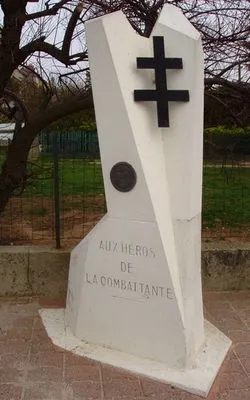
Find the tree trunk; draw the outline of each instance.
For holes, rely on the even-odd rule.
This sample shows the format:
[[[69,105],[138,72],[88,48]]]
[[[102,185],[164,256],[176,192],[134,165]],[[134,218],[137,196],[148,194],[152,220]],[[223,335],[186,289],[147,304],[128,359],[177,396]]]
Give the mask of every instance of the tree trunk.
[[[24,127],[20,129],[20,131],[15,133],[12,141],[8,149],[7,155],[0,174],[0,214],[3,212],[10,198],[17,189],[23,189],[25,186],[27,178],[26,171],[27,159],[33,142],[36,137],[41,131],[43,129],[51,123],[61,118],[66,114],[69,115],[76,112],[93,108],[93,100],[91,91],[77,97],[67,98],[61,103],[56,104],[32,116]]]
[[[27,176],[26,175],[26,168],[27,160],[32,141],[29,144],[29,141],[25,141],[26,143],[20,142],[20,138],[16,140],[13,140],[8,149],[5,162],[3,164],[0,176],[0,214],[3,212],[10,198],[13,194],[15,190],[24,188]]]

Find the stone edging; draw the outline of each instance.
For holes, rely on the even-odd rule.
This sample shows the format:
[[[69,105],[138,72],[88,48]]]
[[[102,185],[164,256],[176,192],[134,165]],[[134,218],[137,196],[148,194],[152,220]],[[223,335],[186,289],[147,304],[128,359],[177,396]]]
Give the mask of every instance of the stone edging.
[[[70,249],[56,250],[49,247],[35,246],[0,246],[0,296],[25,296],[36,295],[50,297],[60,297],[65,296],[67,287],[69,261],[70,255]],[[203,243],[202,256],[202,264],[203,286],[204,290],[245,290],[250,289],[250,243],[242,243],[232,244],[225,242],[217,243]]]

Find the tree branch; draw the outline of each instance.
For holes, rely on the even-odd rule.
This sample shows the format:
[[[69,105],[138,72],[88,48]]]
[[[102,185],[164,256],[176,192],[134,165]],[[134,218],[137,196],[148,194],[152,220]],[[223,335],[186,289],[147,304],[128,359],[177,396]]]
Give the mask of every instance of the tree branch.
[[[216,96],[209,92],[206,92],[205,95],[213,99],[224,107],[228,112],[232,118],[233,118],[237,125],[238,125],[243,128],[244,128],[244,125],[242,123],[233,112],[229,106],[226,103]]]
[[[58,60],[60,62],[67,66],[72,65],[76,65],[80,61],[86,59],[87,52],[78,53],[76,58],[74,60],[74,55],[69,56],[70,47],[72,40],[73,34],[78,20],[81,13],[83,9],[83,2],[79,2],[79,3],[75,8],[72,14],[67,27],[64,37],[63,41],[62,50],[51,44],[45,41],[45,36],[40,37],[40,38],[33,41],[22,47],[18,52],[17,56],[17,60],[18,64],[23,63],[28,56],[38,51],[43,52]],[[60,4],[58,2],[57,6]]]
[[[83,2],[79,2],[79,3],[75,8],[68,23],[66,31],[64,36],[62,48],[62,53],[65,58],[69,57],[69,55],[70,47],[74,31],[78,20],[83,9]]]
[[[67,115],[78,112],[84,110],[91,109],[94,107],[93,102],[92,92],[90,90],[84,94],[77,96],[71,96],[67,98],[61,102],[53,105],[44,110],[37,113],[31,117],[23,130],[22,128],[23,134],[25,131],[25,127],[29,131],[31,126],[33,128],[34,136],[51,123]],[[33,141],[34,137],[31,137],[32,141]]]
[[[62,54],[62,51],[55,46],[51,44],[44,41],[45,37],[43,36],[36,40],[30,42],[19,50],[17,57],[18,64],[20,64],[24,62],[28,56],[38,51],[40,51],[48,54],[55,58],[59,61],[63,63],[65,63],[65,61]]]
[[[249,93],[250,95],[250,84],[242,83],[242,84],[238,82],[238,83],[231,81],[229,81],[220,77],[220,78],[215,77],[213,78],[206,78],[205,81],[205,85],[207,85],[210,87],[215,84],[227,87],[236,91],[242,94],[248,98],[250,102]]]
[[[74,56],[69,57],[69,54],[64,54],[62,50],[59,49],[55,46],[49,43],[44,41],[44,37],[42,37],[38,39],[33,41],[22,47],[19,51],[17,56],[17,60],[18,64],[20,64],[24,62],[28,56],[38,51],[43,52],[58,60],[60,62],[66,65],[75,65],[77,64],[79,60],[83,60],[86,58],[87,52],[83,52],[81,57],[78,57],[75,61],[72,57]]]
[[[220,78],[221,77],[227,72],[234,68],[235,66],[244,64],[245,62],[249,61],[249,57],[248,57],[244,59],[241,59],[243,60],[233,62],[229,65],[223,69],[217,74],[215,75],[213,74],[208,70],[207,72],[211,75],[212,75],[216,78]]]
[[[63,5],[67,4],[70,0],[62,0],[60,1],[50,8],[48,8],[45,10],[30,14],[27,14],[25,17],[25,22],[31,20],[32,20],[43,17],[48,16],[56,15],[59,10],[63,7]]]

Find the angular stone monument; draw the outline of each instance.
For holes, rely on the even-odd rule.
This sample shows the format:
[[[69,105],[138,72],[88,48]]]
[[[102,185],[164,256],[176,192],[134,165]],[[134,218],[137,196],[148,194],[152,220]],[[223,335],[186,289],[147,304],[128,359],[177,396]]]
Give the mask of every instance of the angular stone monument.
[[[201,214],[202,180],[203,112],[203,55],[200,35],[178,9],[173,6],[165,5],[149,39],[136,34],[121,11],[91,21],[86,24],[88,49],[107,206],[107,214],[72,252],[71,257],[66,311],[54,310],[42,310],[41,314],[49,335],[56,344],[90,358],[163,381],[198,394],[206,396],[232,342],[203,318],[201,279]]]

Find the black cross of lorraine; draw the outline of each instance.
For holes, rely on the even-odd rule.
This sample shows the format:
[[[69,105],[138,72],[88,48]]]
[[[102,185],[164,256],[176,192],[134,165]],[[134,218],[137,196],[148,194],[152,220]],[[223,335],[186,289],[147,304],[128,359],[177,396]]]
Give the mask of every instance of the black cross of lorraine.
[[[166,69],[183,69],[182,58],[165,58],[164,43],[164,38],[160,36],[153,37],[154,58],[137,57],[137,69],[155,69],[155,78],[156,90],[134,90],[134,101],[156,101],[157,105],[158,123],[158,127],[169,127],[169,112],[168,101],[180,101],[189,102],[189,90],[168,90],[167,86]]]

